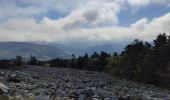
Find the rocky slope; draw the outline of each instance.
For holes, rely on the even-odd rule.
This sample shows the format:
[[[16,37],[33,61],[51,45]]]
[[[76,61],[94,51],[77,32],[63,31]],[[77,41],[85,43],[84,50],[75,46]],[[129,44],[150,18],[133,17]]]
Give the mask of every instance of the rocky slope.
[[[74,69],[54,68],[46,68],[35,66],[25,66],[25,67],[21,69],[9,70],[4,70],[0,69],[0,100],[170,100],[170,92],[169,90],[165,90],[149,85],[141,84],[137,84],[133,82],[122,80],[113,80],[113,78],[108,75],[104,73],[87,71],[83,71]]]

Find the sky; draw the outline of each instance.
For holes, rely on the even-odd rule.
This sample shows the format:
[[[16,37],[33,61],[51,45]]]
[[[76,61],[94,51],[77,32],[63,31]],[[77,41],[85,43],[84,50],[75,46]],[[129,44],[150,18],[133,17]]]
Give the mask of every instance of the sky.
[[[129,41],[133,41],[135,39],[141,39],[145,41],[152,41],[157,35],[161,33],[165,33],[170,34],[170,0],[0,0],[0,42],[12,41],[27,42],[35,42],[52,43],[56,43],[68,45],[92,45],[112,43],[117,43]]]

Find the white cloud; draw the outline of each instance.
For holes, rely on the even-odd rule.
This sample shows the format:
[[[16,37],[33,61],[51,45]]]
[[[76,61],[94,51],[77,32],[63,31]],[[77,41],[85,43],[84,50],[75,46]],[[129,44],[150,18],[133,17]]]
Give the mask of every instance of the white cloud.
[[[26,17],[28,18],[34,16],[32,15],[36,15],[41,14],[47,12],[47,10],[43,8],[33,6],[23,7],[25,8],[14,5],[16,4],[11,3],[7,3],[3,4],[0,4],[0,19],[6,19],[19,17],[17,18],[26,18]]]
[[[49,42],[70,43],[80,41],[85,42],[90,44],[94,43],[119,41],[132,40],[136,38],[147,40],[151,40],[158,34],[163,32],[170,33],[170,13],[165,14],[161,17],[157,17],[150,21],[146,18],[143,18],[133,23],[128,27],[124,27],[118,26],[119,20],[118,15],[122,8],[123,8],[122,4],[124,4],[125,0],[80,0],[75,4],[74,0],[50,0],[41,2],[37,0],[20,0],[20,4],[23,5],[28,4],[24,8],[16,5],[15,3],[8,3],[4,6],[0,6],[0,16],[6,18],[11,17],[8,19],[0,23],[0,41],[42,41]],[[55,20],[45,17],[38,22],[31,16],[48,12],[50,9],[60,11],[69,12],[67,16]],[[157,0],[128,0],[128,2],[132,5],[144,6],[152,3],[159,4],[163,4],[168,1],[166,0],[161,1]],[[19,18],[25,16],[29,18]]]
[[[118,22],[118,18],[117,14],[119,13],[120,9],[120,8],[119,4],[115,1],[111,1],[105,0],[106,1],[98,0],[99,1],[93,0],[95,1],[89,1],[81,7],[78,9],[72,10],[70,13],[70,14],[63,18],[61,18],[55,21],[51,21],[47,19],[49,18],[46,18],[42,21],[47,21],[51,23],[59,24],[59,27],[61,27],[66,30],[71,29],[83,27],[89,26],[90,27],[96,27],[108,25],[116,25]],[[98,6],[99,5],[101,6]]]
[[[76,18],[75,23],[76,24],[80,23],[81,24],[89,24],[93,26],[104,25],[107,23],[108,24],[113,25],[118,23],[118,19],[117,14],[119,13],[120,9],[120,3],[117,2],[117,0],[79,0],[75,2],[75,0],[48,0],[41,2],[38,0],[15,0],[12,2],[1,0],[4,2],[1,2],[0,7],[0,19],[20,18],[30,18],[36,15],[42,15],[50,11],[56,11],[62,13],[68,13],[67,19],[74,17]],[[82,18],[84,18],[84,22],[80,22],[77,20],[82,20]],[[72,21],[73,24],[74,26],[74,22]],[[95,14],[97,15],[94,16],[94,13]],[[93,15],[93,19],[92,18]]]
[[[146,26],[148,23],[149,22],[147,18],[143,18],[141,19],[135,23],[131,25],[131,27],[139,30],[143,30],[148,26]]]
[[[150,0],[128,0],[128,2],[132,5],[138,6],[140,5],[144,6],[142,5],[148,5],[150,2]]]
[[[79,0],[75,2],[72,2],[75,0],[42,0],[44,1],[38,0],[7,0],[1,0],[0,3],[0,19],[18,18],[28,18],[32,17],[36,15],[42,15],[48,13],[50,11],[54,11],[62,13],[68,13],[74,9],[75,9],[83,3],[83,0]]]
[[[168,5],[166,4],[170,3],[170,1],[168,0],[127,0],[128,2],[130,5],[135,6],[144,6],[152,4],[163,5]],[[123,0],[125,1],[127,1],[125,0]]]
[[[5,19],[17,17],[18,18],[27,17],[29,18],[35,15],[42,15],[50,11],[55,11],[66,14],[69,14],[75,11],[76,10],[83,11],[84,17],[86,17],[88,21],[92,22],[91,24],[95,25],[106,24],[104,23],[114,24],[119,22],[117,16],[121,9],[128,5],[127,4],[127,3],[133,6],[138,6],[136,7],[144,6],[152,4],[167,5],[167,7],[170,3],[170,0],[75,0],[42,0],[44,1],[38,0],[9,0],[1,0],[0,7],[0,19]],[[93,20],[89,17],[95,14],[96,14],[96,16]]]
[[[52,20],[48,18],[45,18],[39,23],[32,19],[29,20],[13,19],[1,24],[0,27],[0,40],[3,41],[43,41],[50,42],[69,43],[79,41],[83,41],[87,43],[108,42],[131,40],[132,40],[136,38],[147,40],[151,40],[157,35],[160,33],[167,32],[165,33],[170,33],[170,12],[165,15],[160,17],[155,18],[149,22],[147,18],[144,18],[140,20],[128,27],[119,27],[117,26],[107,27],[89,28],[91,29],[78,27],[76,28],[66,30],[62,27],[69,23],[67,19],[68,18],[57,20]]]

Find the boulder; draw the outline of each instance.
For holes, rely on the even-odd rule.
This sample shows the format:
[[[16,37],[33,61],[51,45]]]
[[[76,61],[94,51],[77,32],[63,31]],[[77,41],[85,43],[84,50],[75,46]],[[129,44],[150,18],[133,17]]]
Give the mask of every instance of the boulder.
[[[8,89],[9,90],[7,86],[6,86],[1,83],[0,84],[0,95],[8,93]]]
[[[18,76],[17,74],[11,74],[13,75],[9,75],[7,81],[12,82],[20,83],[21,81],[21,80]]]

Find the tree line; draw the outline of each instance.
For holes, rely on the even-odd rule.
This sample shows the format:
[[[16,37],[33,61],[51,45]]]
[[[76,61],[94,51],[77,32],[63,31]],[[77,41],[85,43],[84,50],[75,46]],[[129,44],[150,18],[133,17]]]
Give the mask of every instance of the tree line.
[[[103,51],[99,53],[95,52],[91,55],[88,55],[87,53],[83,56],[75,57],[74,53],[73,55],[72,53],[72,59],[64,59],[58,58],[46,61],[40,61],[35,57],[30,57],[30,60],[24,62],[22,56],[17,56],[16,59],[8,60],[0,60],[0,68],[19,67],[25,65],[34,65],[48,67],[55,67],[70,68],[81,69],[85,70],[105,72],[117,77],[129,80],[133,80],[142,83],[146,83],[155,85],[162,86],[170,87],[170,36],[169,36],[165,34],[161,34],[156,37],[156,39],[151,43],[146,42],[137,39],[132,42],[125,47],[123,51],[119,54],[115,52],[112,54],[107,53]]]

